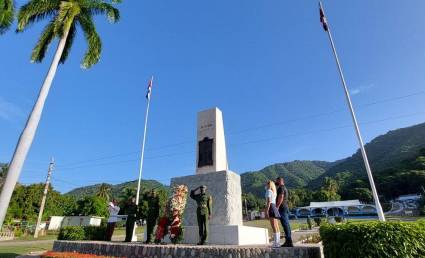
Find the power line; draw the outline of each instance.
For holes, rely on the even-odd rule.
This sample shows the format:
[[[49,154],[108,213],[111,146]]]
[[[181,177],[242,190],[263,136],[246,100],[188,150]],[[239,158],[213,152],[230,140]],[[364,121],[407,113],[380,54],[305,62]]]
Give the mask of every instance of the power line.
[[[317,133],[321,133],[326,132],[347,128],[351,128],[353,125],[342,125],[334,127],[315,130],[299,133],[288,134],[283,136],[279,136],[266,138],[237,143],[229,144],[229,147],[233,148],[249,144],[262,142],[275,141],[284,139],[289,137],[293,137],[309,135]],[[402,115],[389,117],[382,119],[369,121],[360,123],[361,124],[371,124],[378,123],[386,121],[394,120],[420,115],[424,115],[424,112],[416,112]],[[87,165],[83,166],[78,166],[59,169],[62,170],[72,170],[82,168],[102,166],[113,165],[111,164],[128,163],[136,161],[138,159],[130,159],[132,160],[117,161],[98,164]],[[191,151],[189,152],[183,152],[173,153],[164,155],[152,156],[148,159],[162,158],[192,154],[196,151]]]
[[[235,131],[231,131],[226,135],[232,135],[239,134],[271,127],[279,126],[283,124],[287,124],[309,119],[313,119],[338,113],[346,111],[342,107],[337,109],[331,110],[327,112],[318,113],[281,121],[243,129]],[[139,153],[137,150],[132,152],[110,155],[92,159],[84,160],[63,165],[58,165],[57,168],[66,168],[85,163],[89,163],[118,157],[135,155]],[[419,91],[405,95],[388,98],[360,105],[358,105],[358,108],[370,107],[371,106],[383,103],[405,99],[411,97],[425,94],[425,91]],[[185,145],[189,143],[193,144],[195,142],[192,140],[186,140],[180,142],[164,145],[157,147],[151,147],[146,150],[159,150],[178,146]],[[164,157],[174,156],[176,154],[165,154]],[[152,156],[146,158],[153,159],[157,158],[160,156]]]

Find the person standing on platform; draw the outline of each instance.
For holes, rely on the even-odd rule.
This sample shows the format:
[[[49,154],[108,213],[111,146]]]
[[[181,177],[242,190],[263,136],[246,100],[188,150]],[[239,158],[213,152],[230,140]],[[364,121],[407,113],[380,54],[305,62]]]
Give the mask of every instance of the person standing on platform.
[[[136,204],[136,198],[133,197],[129,199],[127,204],[125,208],[125,214],[127,215],[126,226],[126,233],[125,242],[131,242],[132,240],[135,223],[137,219],[138,211],[138,207]]]
[[[116,199],[114,199],[109,203],[108,207],[109,213],[109,217],[107,222],[106,237],[106,241],[111,241],[112,236],[116,225],[116,223],[118,220],[117,216],[119,212],[120,208]]]
[[[159,216],[159,208],[160,210],[159,202],[159,198],[157,192],[153,189],[152,189],[148,196],[148,203],[147,220],[146,218],[147,227],[146,225],[147,230],[146,234],[147,238],[145,243],[149,244],[153,242],[154,238],[154,228],[157,223]]]
[[[280,216],[280,221],[284,230],[285,236],[285,241],[282,247],[293,247],[292,239],[291,234],[291,228],[289,220],[289,213],[288,200],[289,196],[287,188],[285,186],[285,182],[283,178],[279,176],[276,180],[277,191],[276,206],[278,208]]]
[[[207,244],[208,234],[209,221],[211,218],[212,205],[211,203],[212,201],[211,196],[206,193],[207,187],[203,185],[193,190],[191,190],[190,195],[191,198],[196,201],[197,205],[197,219],[199,231],[199,240],[198,245],[203,245]],[[195,193],[199,190],[199,193]]]
[[[265,187],[266,191],[265,198],[266,196],[266,207],[265,212],[266,218],[268,218],[270,222],[274,236],[274,240],[272,246],[272,248],[279,248],[280,246],[280,231],[279,227],[278,220],[280,216],[279,212],[276,206],[276,187],[274,182],[270,180],[267,182]]]

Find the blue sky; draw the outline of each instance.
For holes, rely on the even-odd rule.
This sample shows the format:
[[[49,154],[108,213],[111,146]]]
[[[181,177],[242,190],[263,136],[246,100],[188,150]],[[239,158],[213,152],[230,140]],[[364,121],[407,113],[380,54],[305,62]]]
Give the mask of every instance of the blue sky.
[[[230,169],[239,173],[259,169],[269,164],[297,159],[336,160],[351,155],[358,147],[327,37],[319,24],[317,1],[257,1],[251,0],[217,1],[131,1],[127,0],[120,5],[122,20],[117,24],[109,24],[103,16],[95,20],[103,42],[102,60],[90,70],[81,70],[80,65],[86,46],[80,30],[67,64],[60,66],[47,102],[37,134],[20,179],[21,183],[44,182],[49,159],[54,155],[57,165],[53,177],[53,186],[64,193],[79,186],[102,182],[117,183],[137,179],[138,157],[144,121],[146,84],[151,75],[155,75],[143,178],[155,179],[168,184],[171,177],[194,174],[195,168],[196,112],[216,105],[223,111]],[[403,1],[387,0],[384,5],[380,0],[345,1],[327,0],[325,6],[363,133],[366,142],[385,132],[425,121],[425,15],[425,2],[420,0]],[[56,45],[52,46],[43,64],[30,64],[29,55],[45,22],[41,23],[20,34],[11,31],[0,38],[0,161],[8,162],[49,65]]]

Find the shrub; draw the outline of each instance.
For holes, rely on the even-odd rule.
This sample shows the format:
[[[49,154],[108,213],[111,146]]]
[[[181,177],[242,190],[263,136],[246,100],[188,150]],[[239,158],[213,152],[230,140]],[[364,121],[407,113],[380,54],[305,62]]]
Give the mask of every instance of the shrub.
[[[58,240],[85,240],[85,234],[84,229],[83,227],[75,226],[67,226],[61,228],[58,235]]]
[[[314,217],[314,221],[318,227],[319,226],[321,225],[323,221],[321,217],[316,217],[315,219]]]
[[[320,229],[320,235],[323,242],[325,258],[355,258],[359,257],[368,258],[389,258],[398,257],[402,258],[425,257],[425,221],[417,222],[383,222],[352,223],[333,225],[323,225]]]
[[[336,216],[335,218],[335,222],[339,223],[343,222],[343,217],[339,216]]]
[[[67,226],[60,229],[58,237],[58,240],[103,240],[105,239],[106,231],[106,227],[102,226]]]
[[[87,226],[85,227],[84,228],[85,236],[85,240],[105,240],[106,232],[106,226]]]
[[[311,230],[313,226],[312,223],[312,222],[310,215],[307,219],[308,230],[309,228]]]

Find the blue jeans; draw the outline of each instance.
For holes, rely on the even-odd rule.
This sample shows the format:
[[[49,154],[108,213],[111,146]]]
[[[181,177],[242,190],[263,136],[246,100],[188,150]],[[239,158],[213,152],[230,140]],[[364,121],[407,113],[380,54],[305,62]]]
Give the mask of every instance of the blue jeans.
[[[284,230],[285,236],[285,241],[288,242],[292,243],[291,230],[291,229],[289,221],[289,211],[288,207],[281,207],[279,210],[280,216],[280,220]]]

